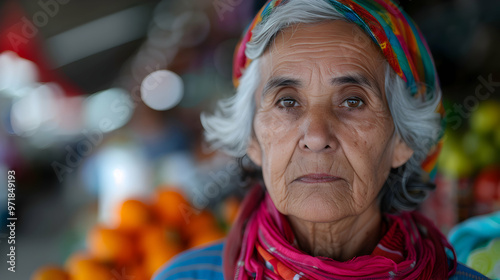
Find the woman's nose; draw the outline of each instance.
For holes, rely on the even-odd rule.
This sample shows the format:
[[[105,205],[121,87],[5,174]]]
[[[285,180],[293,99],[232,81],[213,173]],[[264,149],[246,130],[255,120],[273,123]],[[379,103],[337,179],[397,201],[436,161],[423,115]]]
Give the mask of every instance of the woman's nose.
[[[301,148],[310,151],[317,152],[326,151],[324,152],[332,151],[336,148],[337,144],[337,140],[334,134],[332,125],[334,121],[333,116],[324,110],[317,110],[314,112],[310,112],[307,117],[304,121],[304,134],[300,142]]]

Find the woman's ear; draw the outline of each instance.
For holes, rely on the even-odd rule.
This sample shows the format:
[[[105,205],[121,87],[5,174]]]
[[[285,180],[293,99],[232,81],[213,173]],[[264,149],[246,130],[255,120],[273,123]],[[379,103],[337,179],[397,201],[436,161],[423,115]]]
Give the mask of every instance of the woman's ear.
[[[404,164],[410,159],[414,152],[406,143],[406,142],[402,140],[400,136],[397,133],[396,137],[396,141],[394,150],[393,155],[392,164],[392,168],[397,168],[403,165]]]
[[[251,139],[247,148],[247,154],[250,159],[258,166],[261,167],[262,165],[262,152],[259,144],[254,134],[251,138]]]

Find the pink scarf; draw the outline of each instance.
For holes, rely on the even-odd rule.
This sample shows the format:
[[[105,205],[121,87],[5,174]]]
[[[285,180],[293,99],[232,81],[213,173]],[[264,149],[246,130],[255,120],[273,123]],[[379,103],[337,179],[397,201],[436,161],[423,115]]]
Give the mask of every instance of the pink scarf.
[[[316,257],[306,254],[298,248],[293,232],[285,216],[278,212],[268,194],[264,192],[262,187],[257,185],[249,193],[242,204],[242,209],[226,241],[223,258],[224,279],[361,279],[445,279],[454,274],[456,267],[456,259],[451,262],[452,266],[449,270],[445,247],[455,254],[451,246],[437,228],[428,220],[416,212],[406,212],[399,215],[386,215],[389,225],[384,236],[371,254],[357,257],[345,262],[341,262],[325,257]]]

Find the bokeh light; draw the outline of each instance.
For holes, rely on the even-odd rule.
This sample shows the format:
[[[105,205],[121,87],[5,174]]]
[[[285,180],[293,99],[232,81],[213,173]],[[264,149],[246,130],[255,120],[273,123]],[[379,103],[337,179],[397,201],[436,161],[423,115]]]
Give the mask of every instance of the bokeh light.
[[[151,73],[141,82],[141,96],[144,103],[154,110],[167,110],[172,108],[180,102],[183,96],[184,87],[182,79],[174,72],[166,70],[160,70]]]

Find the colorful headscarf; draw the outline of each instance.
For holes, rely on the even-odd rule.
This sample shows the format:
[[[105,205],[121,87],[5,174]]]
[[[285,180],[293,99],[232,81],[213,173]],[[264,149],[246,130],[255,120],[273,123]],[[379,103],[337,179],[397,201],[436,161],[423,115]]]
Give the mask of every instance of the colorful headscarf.
[[[264,193],[262,186],[258,185],[252,189],[243,202],[237,221],[233,226],[227,239],[223,259],[224,278],[228,280],[233,279],[241,280],[252,279],[284,279],[288,280],[303,279],[414,279],[447,279],[454,274],[457,266],[454,250],[437,228],[427,219],[416,212],[404,212],[399,215],[385,215],[387,223],[383,229],[383,236],[371,254],[357,257],[344,262],[336,261],[330,258],[311,256],[299,249],[292,229],[286,217],[278,212],[268,193]],[[453,255],[453,259],[448,259],[446,250]]]
[[[413,96],[425,100],[431,99],[435,89],[439,88],[439,83],[436,71],[430,51],[424,38],[415,24],[406,13],[390,0],[325,0],[350,21],[362,28],[380,48],[387,61],[397,74],[405,81]],[[282,5],[286,5],[287,0],[270,0],[264,5],[247,29],[236,49],[233,67],[233,82],[237,88],[241,77],[251,61],[245,54],[246,44],[251,40],[254,27],[264,20],[272,13],[273,9]],[[421,165],[424,171],[430,174],[431,179],[435,177],[437,159],[442,145],[442,139],[431,148],[426,158]],[[444,132],[444,109],[441,103],[436,110],[441,116],[441,123]]]

